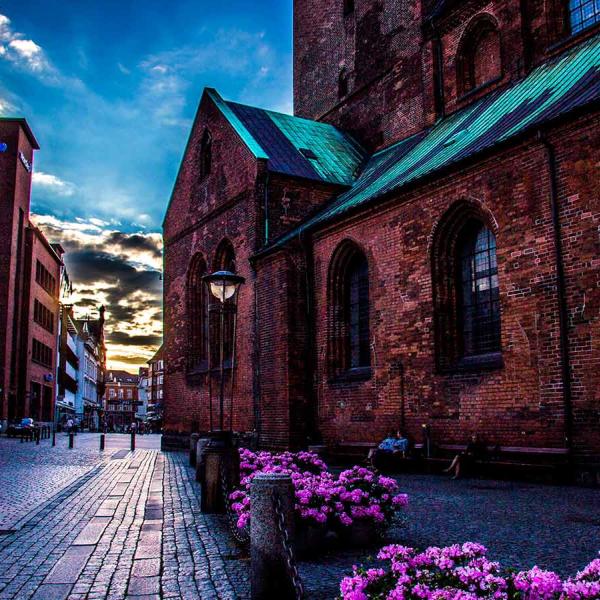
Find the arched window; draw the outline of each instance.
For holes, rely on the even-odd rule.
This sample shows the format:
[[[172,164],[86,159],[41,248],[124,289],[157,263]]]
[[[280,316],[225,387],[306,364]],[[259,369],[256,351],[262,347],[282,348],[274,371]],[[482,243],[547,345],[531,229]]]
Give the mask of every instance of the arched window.
[[[203,276],[207,274],[207,266],[204,257],[200,254],[196,254],[191,261],[188,273],[187,286],[188,330],[188,370],[193,372],[206,369],[208,365],[208,291],[202,280]]]
[[[347,70],[343,67],[339,74],[338,83],[338,95],[339,99],[344,98],[348,93],[348,79]]]
[[[460,43],[457,58],[457,81],[458,93],[462,95],[500,77],[502,73],[500,38],[495,22],[491,18],[485,17],[479,17],[474,23],[469,26]]]
[[[361,249],[352,242],[346,241],[337,250],[331,262],[329,278],[329,351],[330,374],[336,375],[349,371],[370,368],[369,279],[369,271],[367,259]]]
[[[200,151],[200,179],[203,179],[209,176],[211,172],[212,160],[212,137],[208,129],[205,129],[202,137]]]
[[[354,12],[354,0],[343,0],[343,12],[346,17]]]
[[[496,254],[496,238],[480,211],[475,206],[461,202],[453,206],[436,228],[432,249],[432,275],[437,366],[443,370],[458,367],[482,366],[493,367],[501,365],[501,321],[498,270]]]
[[[235,314],[232,305],[226,302],[223,308],[223,321],[221,324],[221,315],[219,301],[211,298],[210,320],[211,346],[211,368],[219,368],[221,364],[221,332],[223,332],[223,364],[225,368],[229,368],[232,363],[234,335],[234,322]],[[235,256],[235,252],[231,243],[229,240],[223,240],[218,246],[213,263],[213,271],[225,271],[236,272]]]
[[[459,314],[462,354],[466,357],[498,352],[500,348],[500,314],[496,242],[494,234],[481,223],[474,222],[466,226],[459,241],[457,262],[460,268],[460,293]]]
[[[569,10],[571,30],[572,33],[577,33],[599,22],[600,22],[600,3],[596,0],[570,0],[569,5]]]

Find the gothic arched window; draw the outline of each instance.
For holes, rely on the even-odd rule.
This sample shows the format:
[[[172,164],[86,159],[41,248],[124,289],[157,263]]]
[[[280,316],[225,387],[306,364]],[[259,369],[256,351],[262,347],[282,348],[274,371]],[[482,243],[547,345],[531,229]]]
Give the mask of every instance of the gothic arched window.
[[[457,79],[459,96],[466,93],[500,77],[502,73],[500,38],[496,25],[489,17],[479,17],[467,30],[461,41],[457,57]]]
[[[466,357],[498,352],[500,348],[500,315],[498,273],[496,254],[496,242],[494,234],[481,223],[475,222],[465,228],[459,240],[457,262],[460,268],[459,281],[459,298],[458,315],[462,354]]]
[[[360,248],[347,240],[337,249],[331,262],[329,280],[329,351],[330,371],[333,376],[348,371],[370,367],[370,334],[369,271],[367,258]]]
[[[577,33],[595,24],[600,22],[600,3],[596,0],[570,0],[569,5],[569,11],[571,31],[573,33]]]
[[[208,360],[208,290],[201,278],[208,273],[206,261],[201,254],[196,254],[190,264],[187,281],[188,329],[188,370],[197,371],[206,369]]]
[[[212,137],[208,129],[205,129],[202,137],[200,151],[200,178],[201,180],[209,176],[211,172],[212,160]]]
[[[343,12],[346,17],[354,12],[354,0],[343,0]]]
[[[477,209],[467,203],[460,202],[453,207],[437,226],[432,249],[432,274],[436,352],[438,368],[446,369],[457,367],[484,366],[494,367],[501,365],[501,320],[499,286],[495,236]]]

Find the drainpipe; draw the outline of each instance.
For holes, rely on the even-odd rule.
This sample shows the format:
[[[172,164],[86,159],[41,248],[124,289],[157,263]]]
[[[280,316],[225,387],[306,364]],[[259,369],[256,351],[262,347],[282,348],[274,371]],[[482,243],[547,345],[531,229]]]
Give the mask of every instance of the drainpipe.
[[[570,351],[568,332],[568,311],[560,217],[560,213],[558,201],[557,168],[555,150],[543,131],[539,130],[537,136],[538,140],[545,150],[548,166],[550,185],[550,202],[552,217],[556,262],[557,284],[557,296],[559,316],[560,346],[564,407],[565,446],[568,453],[568,461],[572,462],[572,397]]]
[[[306,238],[300,231],[298,238],[303,251],[306,265],[305,274],[306,306],[307,350],[307,358],[305,384],[307,401],[309,402],[309,409],[307,416],[307,434],[315,440],[319,439],[318,408],[315,393],[317,361],[315,316],[314,259],[310,235]]]
[[[265,176],[264,187],[264,246],[268,246],[270,232],[269,231],[269,173],[267,169]]]

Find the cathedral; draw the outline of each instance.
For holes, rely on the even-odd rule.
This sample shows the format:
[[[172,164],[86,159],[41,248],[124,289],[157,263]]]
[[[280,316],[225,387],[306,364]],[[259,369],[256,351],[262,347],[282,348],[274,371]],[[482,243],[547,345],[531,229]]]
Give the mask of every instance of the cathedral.
[[[167,442],[212,429],[217,420],[220,377],[225,378],[225,421],[234,431],[253,436],[263,448],[298,448],[317,442],[329,446],[374,443],[394,429],[419,442],[425,430],[432,441],[461,445],[474,433],[496,446],[564,456],[580,465],[600,464],[600,4],[590,0],[294,0],[294,116],[229,101],[209,87],[203,93],[164,221],[164,429]],[[242,276],[235,316],[228,310],[219,329],[202,276],[226,269]]]

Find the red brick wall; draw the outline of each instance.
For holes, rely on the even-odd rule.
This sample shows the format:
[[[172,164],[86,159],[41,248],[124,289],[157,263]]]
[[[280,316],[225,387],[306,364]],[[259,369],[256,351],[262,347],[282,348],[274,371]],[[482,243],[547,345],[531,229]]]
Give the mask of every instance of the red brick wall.
[[[386,145],[419,130],[424,124],[422,92],[427,83],[424,79],[422,68],[421,29],[421,11],[419,2],[406,3],[399,0],[355,0],[355,13],[346,17],[342,16],[343,2],[336,0],[294,0],[294,109],[299,116],[330,122],[356,135],[359,140],[371,149]],[[348,72],[349,95],[341,100],[338,96],[338,80],[342,67]]]
[[[264,195],[260,183],[263,177],[262,168],[209,99],[205,97],[199,109],[164,224],[164,356],[165,364],[164,387],[164,429],[171,432],[208,431],[210,424],[209,389],[212,385],[213,419],[218,420],[218,375],[201,374],[192,376],[187,372],[188,332],[187,298],[186,294],[188,269],[192,257],[201,252],[211,270],[218,246],[225,238],[231,242],[235,251],[237,272],[246,278],[246,283],[241,289],[238,308],[237,357],[239,366],[236,370],[234,429],[249,430],[254,427],[253,410],[253,374],[251,366],[254,349],[254,277],[249,260],[257,248],[264,225],[260,219]],[[205,126],[209,127],[212,135],[213,158],[211,175],[202,182],[199,177],[198,149]],[[227,374],[226,419],[229,424],[229,388],[231,380]]]
[[[322,432],[328,441],[375,440],[400,423],[403,403],[408,432],[418,439],[422,423],[431,423],[434,439],[462,443],[473,430],[481,433],[490,441],[509,445],[562,446],[564,442],[564,410],[560,363],[554,241],[550,208],[548,167],[543,147],[532,139],[521,147],[396,200],[373,216],[334,226],[314,240],[315,267],[317,347],[318,364],[317,385],[318,412]],[[482,206],[496,224],[502,315],[503,368],[484,372],[440,374],[436,372],[430,246],[435,225],[453,203],[465,198]],[[575,443],[580,450],[600,452],[598,429],[599,418],[600,360],[596,342],[599,319],[598,230],[598,121],[554,132],[551,138],[557,142],[557,156],[560,163],[560,200],[563,211],[566,266],[569,301],[574,382]],[[340,242],[348,237],[363,247],[369,260],[373,375],[369,381],[331,383],[326,371],[327,315],[327,272],[331,256]],[[574,316],[583,313],[579,323]]]

